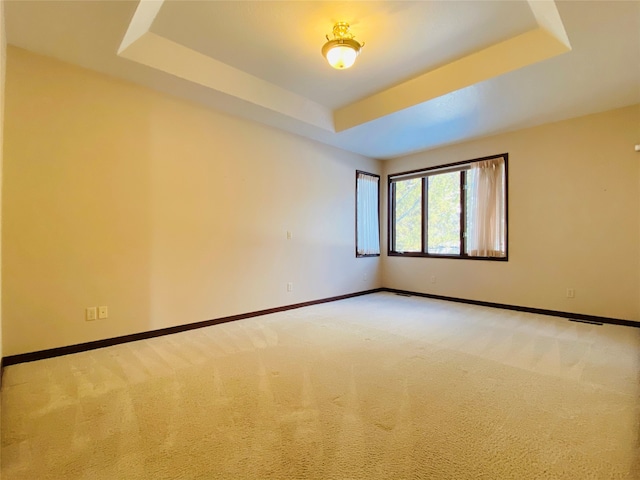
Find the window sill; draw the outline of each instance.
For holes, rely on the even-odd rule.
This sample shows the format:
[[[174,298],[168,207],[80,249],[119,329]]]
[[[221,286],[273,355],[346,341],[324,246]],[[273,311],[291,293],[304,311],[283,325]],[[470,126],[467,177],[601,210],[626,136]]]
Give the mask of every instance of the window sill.
[[[452,259],[467,260],[472,260],[493,261],[504,262],[508,261],[508,255],[504,257],[479,257],[464,255],[446,255],[428,254],[420,252],[396,252],[390,251],[386,253],[388,256],[405,257],[409,257],[416,258],[414,257],[427,258]]]

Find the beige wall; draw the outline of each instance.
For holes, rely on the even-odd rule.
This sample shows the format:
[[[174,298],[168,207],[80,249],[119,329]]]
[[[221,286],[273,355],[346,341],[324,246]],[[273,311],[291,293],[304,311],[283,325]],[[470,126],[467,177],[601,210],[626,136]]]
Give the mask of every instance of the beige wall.
[[[355,168],[380,173],[380,163],[273,129],[230,117],[127,83],[10,47],[8,51],[6,118],[3,266],[4,356],[254,311],[379,287],[379,258],[354,258]],[[84,321],[85,306],[108,305],[110,318],[91,322]],[[286,292],[286,282],[294,283],[294,292]],[[293,232],[293,240],[286,240],[286,231]]]
[[[509,152],[509,262],[499,262],[417,258],[383,257],[383,285],[387,287],[461,298],[619,318],[640,321],[640,154],[634,151],[634,145],[640,141],[640,105],[630,107],[469,142],[384,162],[385,174],[471,159],[505,152]],[[575,288],[575,299],[565,298],[566,288]],[[435,274],[436,284],[429,282]]]
[[[640,320],[640,156],[632,148],[640,139],[640,105],[497,136],[380,163],[289,134],[221,114],[111,78],[9,47],[7,67],[2,251],[4,356],[171,326],[384,286],[442,295],[564,311]],[[354,169],[390,173],[501,153],[509,152],[509,263],[394,257],[354,259]],[[109,319],[85,322],[85,306],[109,305]],[[565,299],[566,287],[576,288],[576,299]],[[286,293],[286,282],[294,282],[294,292]],[[293,233],[293,240],[286,240],[287,229]]]

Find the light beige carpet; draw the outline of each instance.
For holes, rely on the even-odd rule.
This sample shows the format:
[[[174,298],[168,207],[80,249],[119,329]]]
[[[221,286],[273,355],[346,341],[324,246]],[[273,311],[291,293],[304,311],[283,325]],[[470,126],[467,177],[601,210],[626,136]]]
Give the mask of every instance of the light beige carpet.
[[[3,480],[88,479],[492,479],[640,479],[638,460],[639,406],[639,330],[626,327],[585,325],[554,318],[381,293],[49,360],[7,367],[2,396],[2,476]]]

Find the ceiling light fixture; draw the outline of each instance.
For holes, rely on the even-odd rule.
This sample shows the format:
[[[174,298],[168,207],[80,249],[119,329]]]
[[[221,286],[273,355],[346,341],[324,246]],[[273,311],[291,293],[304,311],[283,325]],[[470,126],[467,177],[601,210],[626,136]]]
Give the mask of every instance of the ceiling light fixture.
[[[326,37],[328,41],[322,48],[322,54],[333,68],[338,69],[345,69],[351,67],[354,63],[361,50],[364,45],[364,42],[361,44],[354,39],[354,35],[349,30],[349,24],[345,22],[337,22],[333,28],[333,34],[334,38],[330,39],[328,35]]]

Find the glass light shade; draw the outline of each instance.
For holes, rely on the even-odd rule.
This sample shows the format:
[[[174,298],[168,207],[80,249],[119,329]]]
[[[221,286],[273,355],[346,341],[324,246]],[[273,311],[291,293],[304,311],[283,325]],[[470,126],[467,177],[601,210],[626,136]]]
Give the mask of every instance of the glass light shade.
[[[358,53],[352,46],[345,44],[337,44],[327,51],[326,58],[329,64],[336,69],[345,69],[351,67],[354,63],[358,54]]]

